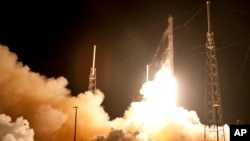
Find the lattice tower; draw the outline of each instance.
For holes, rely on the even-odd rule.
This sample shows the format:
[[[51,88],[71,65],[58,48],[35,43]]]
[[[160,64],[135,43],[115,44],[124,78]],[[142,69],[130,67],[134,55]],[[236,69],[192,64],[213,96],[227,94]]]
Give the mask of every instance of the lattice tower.
[[[205,68],[205,90],[204,111],[204,117],[205,121],[204,132],[204,141],[209,141],[211,140],[216,141],[220,141],[218,140],[224,141],[225,139],[225,135],[224,131],[223,122],[222,109],[220,92],[219,79],[217,64],[216,53],[214,38],[214,34],[211,29],[210,8],[210,1],[207,1],[207,13],[208,27],[208,31],[206,35],[207,36],[206,47]]]

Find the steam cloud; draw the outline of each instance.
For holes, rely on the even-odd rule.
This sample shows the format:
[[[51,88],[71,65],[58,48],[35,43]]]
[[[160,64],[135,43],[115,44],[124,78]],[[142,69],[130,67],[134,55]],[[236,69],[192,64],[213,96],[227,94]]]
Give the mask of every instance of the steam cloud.
[[[7,47],[0,45],[0,113],[3,113],[13,118],[18,118],[17,121],[19,123],[21,119],[17,117],[23,117],[29,121],[31,128],[33,128],[35,133],[34,140],[37,141],[55,141],[57,140],[64,141],[73,139],[74,120],[75,112],[73,108],[74,106],[78,106],[77,140],[88,140],[99,135],[106,135],[110,130],[110,124],[108,115],[100,105],[102,103],[104,96],[99,89],[95,95],[89,92],[81,93],[76,97],[72,97],[69,90],[65,87],[68,82],[64,77],[52,78],[47,78],[39,73],[31,72],[29,67],[17,61],[17,56],[13,53],[11,53]],[[12,141],[12,132],[3,126],[1,124],[0,138],[7,138]],[[7,116],[1,119],[7,118],[5,121],[9,123]],[[30,131],[31,137],[33,136],[33,132]]]
[[[27,120],[23,119],[23,117],[21,117],[17,118],[16,122],[11,122],[11,117],[8,116],[3,114],[0,114],[0,140],[3,141],[33,141],[34,132],[33,129],[30,129],[29,124]]]
[[[74,132],[74,125],[75,113],[74,106],[78,106],[77,127],[77,140],[112,141],[140,141],[157,140],[162,141],[183,140],[196,141],[203,140],[203,126],[200,122],[198,117],[194,111],[188,111],[183,108],[177,108],[168,114],[175,116],[170,116],[163,120],[156,129],[152,127],[149,123],[140,123],[135,120],[139,115],[141,108],[146,106],[144,99],[140,102],[133,102],[125,112],[123,117],[117,118],[111,121],[101,105],[105,95],[98,89],[95,95],[88,91],[77,95],[77,97],[72,97],[66,86],[68,82],[64,77],[52,78],[48,78],[35,72],[31,72],[29,67],[17,61],[17,56],[9,51],[8,47],[0,45],[0,114],[0,139],[4,141],[64,141],[73,140]],[[146,112],[151,112],[159,109],[152,109]],[[11,118],[16,120],[16,122],[11,122]],[[229,128],[226,125],[226,130]]]

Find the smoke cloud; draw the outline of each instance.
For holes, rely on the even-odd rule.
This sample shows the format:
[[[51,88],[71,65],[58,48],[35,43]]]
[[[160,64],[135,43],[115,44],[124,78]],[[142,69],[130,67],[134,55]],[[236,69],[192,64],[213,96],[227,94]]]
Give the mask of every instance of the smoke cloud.
[[[3,141],[33,141],[34,132],[33,129],[30,129],[29,124],[29,122],[21,117],[17,118],[15,122],[13,122],[11,121],[11,117],[8,116],[3,114],[0,114],[0,140]]]
[[[17,55],[9,51],[8,47],[0,45],[0,113],[3,113],[13,118],[17,118],[17,125],[24,119],[17,117],[23,117],[27,120],[27,126],[29,121],[31,128],[33,128],[35,133],[34,140],[39,141],[55,141],[57,140],[64,141],[73,139],[74,129],[75,110],[73,108],[74,106],[78,106],[77,136],[77,140],[88,140],[100,135],[107,135],[110,129],[109,115],[102,109],[104,108],[100,106],[104,98],[104,96],[102,92],[98,90],[94,96],[91,92],[80,93],[77,97],[72,97],[69,90],[65,87],[68,83],[64,77],[52,78],[48,78],[35,72],[31,72],[29,67],[16,60],[18,60]],[[17,137],[12,135],[12,131],[8,130],[9,126],[1,126],[0,137],[6,139],[13,140]],[[3,121],[9,122],[10,118],[5,116]],[[28,132],[34,132],[32,130]]]
[[[0,45],[0,114],[0,139],[4,141],[64,141],[73,140],[74,134],[75,117],[76,111],[73,107],[77,105],[77,122],[76,141],[83,141],[147,141],[151,140],[166,141],[180,140],[198,141],[203,139],[204,126],[201,124],[197,115],[194,111],[188,111],[181,107],[173,107],[169,110],[164,107],[164,103],[160,102],[162,108],[156,107],[146,98],[139,102],[133,102],[124,113],[124,117],[117,118],[111,121],[101,105],[105,95],[98,89],[95,94],[88,91],[79,94],[75,97],[71,96],[70,90],[65,87],[68,83],[64,77],[52,78],[48,78],[38,73],[30,71],[30,68],[18,61],[17,55],[9,51],[8,47]],[[11,123],[11,118],[17,120]],[[225,126],[225,131],[228,131],[228,126]],[[152,90],[153,94],[156,91]]]

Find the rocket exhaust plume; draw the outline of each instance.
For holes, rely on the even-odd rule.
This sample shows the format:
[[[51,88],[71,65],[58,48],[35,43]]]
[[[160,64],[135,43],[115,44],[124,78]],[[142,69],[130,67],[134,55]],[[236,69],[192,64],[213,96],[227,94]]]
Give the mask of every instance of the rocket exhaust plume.
[[[0,45],[0,112],[6,115],[0,115],[0,140],[6,140],[49,141],[66,141],[73,140],[74,134],[74,127],[75,111],[71,107],[78,106],[77,121],[76,140],[114,141],[153,141],[151,140],[166,141],[184,140],[191,141],[199,141],[203,140],[204,125],[201,124],[196,112],[186,110],[182,107],[176,107],[176,101],[177,83],[173,74],[173,30],[172,17],[169,18],[169,26],[164,34],[161,43],[163,49],[164,47],[162,65],[160,69],[156,74],[154,79],[146,81],[142,86],[140,92],[143,96],[143,100],[139,102],[132,102],[128,108],[124,113],[124,116],[111,120],[101,105],[105,96],[101,91],[97,89],[94,95],[92,91],[81,93],[76,97],[70,96],[70,90],[66,88],[67,80],[63,77],[53,78],[49,78],[34,72],[30,71],[29,67],[17,61],[17,56],[9,51],[8,47]],[[225,126],[226,136],[227,141],[229,136],[228,132],[229,128]],[[10,117],[16,121],[12,123]]]
[[[173,18],[170,16],[168,20],[169,22],[168,27],[164,33],[159,47],[157,51],[158,55],[161,55],[160,70],[156,73],[155,78],[151,81],[146,81],[142,86],[140,92],[143,96],[143,100],[139,102],[135,102],[131,103],[130,107],[125,111],[123,118],[118,118],[113,121],[113,125],[116,129],[125,131],[127,133],[139,133],[135,135],[135,140],[147,141],[152,140],[165,141],[184,140],[195,141],[199,141],[203,140],[204,134],[204,125],[200,121],[195,111],[189,111],[181,107],[177,107],[176,103],[177,83],[174,76],[173,56]],[[229,141],[229,127],[225,124],[226,136],[226,140]],[[208,139],[212,139],[214,137],[208,137]]]
[[[104,96],[101,91],[97,90],[95,95],[88,91],[84,93],[80,93],[77,97],[72,97],[69,90],[66,87],[68,82],[64,77],[52,78],[48,78],[35,72],[31,72],[28,66],[24,65],[20,62],[17,62],[17,56],[13,53],[11,53],[7,47],[0,45],[0,113],[10,116],[13,120],[17,119],[18,122],[20,117],[26,118],[30,126],[34,131],[34,135],[27,125],[27,134],[30,134],[32,140],[39,141],[64,141],[73,140],[73,134],[75,113],[72,107],[77,106],[78,108],[78,118],[77,127],[77,135],[76,140],[89,140],[99,135],[106,135],[110,130],[108,114],[103,110],[102,106],[100,106],[103,100]],[[6,137],[6,134],[13,134],[9,130],[7,126],[3,126],[0,122],[0,140]],[[18,127],[13,124],[13,128]]]

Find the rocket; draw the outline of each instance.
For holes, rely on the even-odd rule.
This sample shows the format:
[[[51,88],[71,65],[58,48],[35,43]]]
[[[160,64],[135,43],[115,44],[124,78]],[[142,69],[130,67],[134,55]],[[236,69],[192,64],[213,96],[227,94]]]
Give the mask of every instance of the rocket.
[[[173,17],[170,15],[168,19],[168,23],[167,34],[168,43],[166,51],[167,51],[166,54],[167,52],[166,56],[167,56],[166,62],[172,73],[174,72],[174,63],[173,61],[174,57],[173,42]]]
[[[160,41],[159,47],[157,49],[155,56],[159,56],[160,60],[160,62],[158,63],[156,63],[156,68],[157,67],[165,67],[169,68],[171,73],[174,74],[174,57],[173,40],[173,17],[170,15],[168,19],[168,26],[164,32],[162,37]],[[147,82],[149,78],[148,75],[149,67],[147,64],[146,71],[146,80]],[[161,65],[159,66],[157,66],[157,65]]]
[[[161,62],[162,63],[159,63],[165,67],[171,68],[170,69],[173,74],[174,70],[174,64],[173,60],[174,56],[173,43],[173,17],[170,15],[168,19],[168,26],[164,32],[162,38],[160,42],[160,44],[157,50],[157,54],[155,55],[160,55],[161,57]]]

